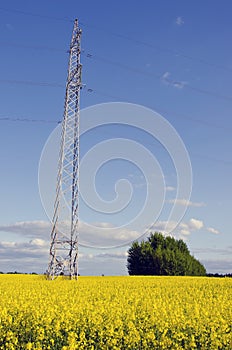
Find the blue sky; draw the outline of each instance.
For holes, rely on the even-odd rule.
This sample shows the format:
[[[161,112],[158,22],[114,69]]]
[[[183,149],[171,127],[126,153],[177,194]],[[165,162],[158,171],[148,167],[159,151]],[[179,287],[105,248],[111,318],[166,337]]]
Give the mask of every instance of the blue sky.
[[[189,153],[193,174],[193,188],[187,211],[175,234],[180,238],[181,232],[191,251],[206,267],[209,272],[232,272],[232,243],[230,217],[232,199],[231,173],[232,169],[231,150],[232,69],[231,28],[231,15],[232,5],[230,1],[146,1],[142,6],[140,1],[74,1],[64,2],[51,0],[38,2],[9,0],[0,2],[0,24],[1,70],[0,85],[1,106],[0,111],[1,172],[0,193],[0,270],[6,271],[13,270],[44,272],[47,264],[47,242],[51,233],[47,218],[40,200],[38,185],[38,168],[40,156],[46,140],[62,118],[67,70],[69,44],[74,18],[78,18],[83,31],[82,40],[83,87],[81,95],[81,109],[101,103],[122,101],[138,104],[158,112],[171,123],[182,139]],[[162,230],[176,187],[176,178],[174,170],[164,149],[148,136],[133,129],[108,127],[85,135],[82,142],[83,153],[93,145],[110,137],[129,138],[141,143],[157,157],[164,172],[167,187],[166,208],[162,213],[156,228]],[[126,274],[126,247],[114,249],[96,250],[80,247],[80,274]],[[144,197],[142,173],[132,165],[117,161],[108,163],[96,180],[98,190],[105,199],[111,199],[113,195],[112,189],[116,180],[124,176],[134,186],[135,204]],[[81,210],[88,222],[88,213],[82,206]],[[133,237],[132,232],[122,232],[129,237]],[[185,204],[179,197],[179,206]],[[13,121],[19,118],[29,121]],[[42,122],[33,122],[29,120],[42,120]]]

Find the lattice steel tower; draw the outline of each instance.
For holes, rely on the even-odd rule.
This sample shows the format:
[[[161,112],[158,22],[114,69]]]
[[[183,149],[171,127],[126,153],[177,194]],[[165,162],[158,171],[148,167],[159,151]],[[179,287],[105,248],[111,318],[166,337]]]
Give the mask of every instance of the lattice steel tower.
[[[53,226],[51,234],[50,255],[47,276],[49,279],[53,279],[57,276],[62,275],[68,276],[72,279],[78,279],[78,193],[79,171],[79,120],[80,108],[81,70],[80,56],[81,52],[80,42],[81,36],[81,30],[78,26],[78,21],[76,18],[74,25],[70,47],[69,58],[68,74],[66,86],[66,91],[64,112],[62,124],[62,128],[58,168],[56,192],[56,196],[54,206]]]

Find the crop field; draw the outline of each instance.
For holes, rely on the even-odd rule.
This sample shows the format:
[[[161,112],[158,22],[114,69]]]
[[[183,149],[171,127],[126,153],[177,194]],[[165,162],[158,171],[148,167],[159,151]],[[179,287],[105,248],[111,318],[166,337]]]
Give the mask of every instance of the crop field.
[[[227,278],[179,277],[79,277],[78,281],[69,281],[62,279],[47,281],[43,276],[25,275],[0,275],[0,349],[94,349],[203,349],[207,350],[222,349],[232,349],[232,279]]]

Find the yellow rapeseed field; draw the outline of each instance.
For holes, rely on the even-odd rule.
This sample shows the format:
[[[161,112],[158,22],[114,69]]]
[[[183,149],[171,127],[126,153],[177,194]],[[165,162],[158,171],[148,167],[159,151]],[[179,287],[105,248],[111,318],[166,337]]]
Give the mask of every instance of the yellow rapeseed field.
[[[62,279],[47,281],[43,276],[25,275],[0,275],[0,349],[60,349],[64,350],[73,349],[165,349],[203,349],[207,350],[222,349],[232,349],[232,279],[227,278],[165,277],[80,277],[78,281],[69,281]]]

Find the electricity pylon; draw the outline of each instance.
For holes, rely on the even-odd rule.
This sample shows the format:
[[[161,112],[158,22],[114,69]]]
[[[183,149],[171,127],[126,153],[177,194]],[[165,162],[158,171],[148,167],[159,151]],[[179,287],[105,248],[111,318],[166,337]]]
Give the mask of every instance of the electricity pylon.
[[[81,48],[80,44],[81,34],[81,30],[78,26],[78,21],[76,18],[74,25],[70,47],[69,56],[68,77],[67,77],[65,101],[61,138],[57,179],[56,194],[54,205],[53,225],[51,234],[50,253],[47,275],[48,279],[53,279],[57,276],[62,275],[69,276],[70,279],[78,279],[78,196],[79,174],[79,125],[80,103],[81,75],[81,65],[80,60]]]

